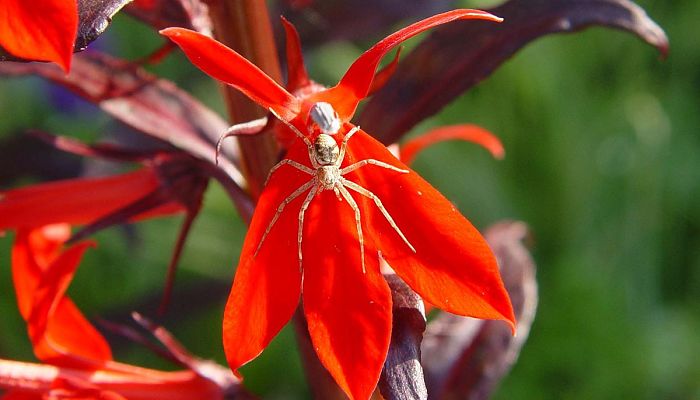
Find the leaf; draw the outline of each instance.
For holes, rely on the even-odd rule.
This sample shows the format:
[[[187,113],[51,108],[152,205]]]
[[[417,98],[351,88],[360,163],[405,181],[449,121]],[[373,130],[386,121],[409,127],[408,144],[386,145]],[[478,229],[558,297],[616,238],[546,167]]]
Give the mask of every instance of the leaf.
[[[170,144],[198,158],[213,162],[216,151],[215,143],[228,126],[223,119],[186,92],[178,88],[174,83],[157,77],[125,61],[103,54],[93,52],[77,55],[74,59],[73,69],[68,76],[52,66],[43,64],[0,64],[0,74],[14,76],[37,75],[63,86],[88,101],[97,105],[111,116],[145,134]],[[233,178],[240,180],[240,174],[237,169],[231,162],[224,159],[222,165]],[[237,153],[228,153],[230,159],[236,161]]]
[[[221,117],[170,81],[161,79],[130,63],[98,52],[76,54],[71,72],[67,75],[53,65],[39,64],[0,63],[0,75],[18,76],[37,75],[63,86],[84,99],[99,106],[103,110],[116,119],[147,135],[167,143],[201,160],[206,161],[207,173],[219,181],[237,206],[239,212],[244,219],[249,219],[253,208],[249,196],[240,188],[246,185],[237,165],[239,158],[235,143],[229,144],[220,159],[219,166],[215,168],[216,142],[229,126]]]
[[[521,242],[527,235],[527,228],[522,222],[501,222],[488,229],[485,236],[497,257],[501,270],[501,275],[510,296],[517,319],[517,335],[513,336],[509,327],[501,321],[478,320],[442,313],[428,325],[422,347],[424,369],[428,388],[431,398],[440,399],[488,399],[501,379],[516,361],[521,348],[526,340],[535,315],[537,304],[537,285],[535,279],[535,265],[529,253]]]
[[[667,53],[668,41],[663,30],[640,7],[628,0],[512,0],[489,11],[504,18],[504,23],[496,24],[474,21],[453,24],[438,28],[403,61],[384,89],[376,94],[366,106],[359,123],[386,145],[395,142],[420,121],[436,113],[446,104],[490,75],[493,71],[525,45],[544,35],[562,32],[573,32],[597,25],[610,27],[631,32],[659,50],[662,55]]]
[[[212,24],[208,14],[208,8],[204,1],[198,0],[135,0],[126,7],[125,11],[129,14],[158,30],[170,27],[182,27],[198,31],[207,34],[211,34]]]
[[[298,28],[304,47],[319,45],[334,40],[365,40],[377,35],[387,33],[387,27],[393,26],[405,19],[416,20],[449,10],[453,2],[448,0],[356,0],[352,1],[330,0],[307,2],[303,8],[293,2],[279,2],[279,9],[270,15],[283,15],[291,21]]]
[[[379,383],[379,388],[383,397],[388,400],[413,399],[427,399],[428,395],[420,362],[421,356],[420,348],[426,326],[425,311],[422,300],[419,295],[414,292],[396,275],[392,273],[383,275],[392,291],[393,308],[392,335],[390,346]]]
[[[121,10],[124,6],[133,0],[78,0],[78,9],[79,17],[78,32],[75,44],[74,51],[83,51],[92,42],[96,39],[106,30],[115,14]]]
[[[57,150],[53,147],[34,137],[22,134],[11,134],[4,138],[0,139],[0,187],[9,187],[23,179],[29,178],[31,180],[52,180],[63,179],[78,176],[82,169],[81,161],[76,157]]]

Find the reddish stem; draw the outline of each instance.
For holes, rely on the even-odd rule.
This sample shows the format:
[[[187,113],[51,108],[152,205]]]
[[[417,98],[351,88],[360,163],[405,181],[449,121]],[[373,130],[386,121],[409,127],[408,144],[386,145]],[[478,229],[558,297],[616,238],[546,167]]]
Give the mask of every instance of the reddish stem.
[[[215,34],[218,40],[237,51],[260,68],[275,80],[281,82],[281,72],[266,2],[262,0],[221,0],[209,2],[210,15],[214,25]],[[238,138],[241,150],[243,167],[252,197],[257,198],[261,191],[269,170],[277,160],[279,150],[272,134],[263,134],[255,136]],[[240,123],[266,116],[266,112],[232,87],[223,85],[223,91],[230,118],[232,123]]]

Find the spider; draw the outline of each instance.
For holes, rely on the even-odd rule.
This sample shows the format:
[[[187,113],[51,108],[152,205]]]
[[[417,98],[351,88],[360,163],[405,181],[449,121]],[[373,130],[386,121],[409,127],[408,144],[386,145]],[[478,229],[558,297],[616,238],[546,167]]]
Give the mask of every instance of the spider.
[[[348,142],[352,136],[360,130],[359,126],[354,127],[344,136],[340,148],[331,135],[337,134],[341,127],[341,122],[332,106],[328,103],[318,102],[312,106],[310,113],[311,118],[320,129],[321,133],[312,142],[294,126],[281,118],[270,108],[271,113],[302,139],[307,147],[312,168],[308,167],[290,159],[283,159],[271,169],[265,184],[276,170],[286,165],[293,167],[311,176],[310,180],[299,187],[280,203],[275,214],[269,223],[254,253],[254,258],[258,254],[267,236],[287,205],[305,192],[309,191],[299,211],[298,236],[298,257],[300,272],[302,268],[302,234],[305,213],[314,197],[324,190],[333,190],[340,201],[345,200],[354,212],[361,254],[362,271],[366,274],[365,265],[364,242],[361,224],[361,216],[359,207],[348,190],[354,191],[372,200],[388,222],[411,250],[415,253],[415,249],[401,231],[378,197],[367,189],[345,178],[344,175],[367,165],[373,165],[401,173],[408,173],[408,170],[398,168],[375,159],[365,159],[340,169],[345,156]]]

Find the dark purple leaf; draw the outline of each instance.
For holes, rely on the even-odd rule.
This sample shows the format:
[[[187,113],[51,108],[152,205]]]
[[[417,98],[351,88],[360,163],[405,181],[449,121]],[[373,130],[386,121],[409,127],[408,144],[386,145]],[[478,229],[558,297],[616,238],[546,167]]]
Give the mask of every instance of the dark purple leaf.
[[[358,123],[384,143],[393,143],[420,121],[434,114],[456,97],[490,75],[494,70],[526,44],[544,35],[562,32],[575,32],[595,25],[611,27],[633,33],[666,55],[668,47],[668,41],[663,30],[647,16],[643,9],[629,0],[512,0],[489,11],[505,19],[501,25],[483,21],[473,21],[453,23],[439,28],[404,59],[388,84],[369,101]]]
[[[402,20],[407,19],[415,20],[447,10],[454,2],[450,0],[360,0],[351,1],[331,0],[317,0],[305,7],[298,7],[288,2],[280,3],[279,11],[270,13],[283,15],[293,23],[299,31],[302,44],[307,47],[321,44],[333,40],[368,40],[373,36],[387,33],[387,28]],[[277,37],[283,37],[280,24],[275,24],[279,31]]]
[[[212,25],[208,15],[208,8],[204,1],[198,0],[149,0],[141,1],[137,0],[127,6],[124,11],[158,30],[173,26],[182,27],[195,30],[206,34],[210,34]]]
[[[384,274],[392,293],[392,336],[390,346],[379,383],[379,388],[382,395],[386,400],[408,400],[427,399],[428,395],[420,362],[421,358],[420,347],[426,325],[425,312],[422,299],[412,290],[395,274]]]
[[[0,187],[8,187],[13,183],[25,178],[38,179],[42,181],[49,180],[65,179],[79,175],[82,169],[82,162],[78,158],[60,151],[38,139],[24,134],[16,134],[0,140]]]
[[[83,50],[106,30],[115,14],[121,10],[130,0],[78,0],[79,24],[74,50],[79,51]]]
[[[63,86],[92,103],[97,105],[113,117],[143,133],[161,140],[202,159],[213,162],[216,151],[215,144],[221,134],[228,128],[228,124],[219,116],[172,82],[159,78],[132,64],[106,55],[92,52],[75,55],[71,72],[67,75],[53,65],[45,64],[0,64],[0,74],[17,76],[22,75],[37,75]],[[240,183],[240,174],[231,161],[236,162],[237,154],[228,152],[229,159],[223,158],[221,165],[234,178]],[[236,144],[230,144],[227,149],[233,149]]]
[[[222,118],[170,81],[160,79],[134,64],[95,52],[76,54],[70,74],[66,75],[55,65],[36,63],[27,64],[11,63],[0,63],[0,75],[18,76],[27,75],[37,75],[63,86],[90,102],[95,104],[113,117],[144,134],[169,144],[203,161],[202,168],[208,168],[207,173],[218,180],[224,187],[236,205],[241,216],[248,220],[253,208],[250,198],[242,189],[244,181],[237,167],[238,154],[235,142],[228,143],[217,167],[213,165],[216,152],[215,142],[229,126]]]
[[[537,285],[535,279],[535,265],[527,249],[523,246],[522,241],[527,235],[527,227],[521,222],[502,222],[491,227],[486,233],[486,238],[497,257],[504,283],[510,295],[517,320],[517,334],[513,337],[508,326],[501,321],[484,321],[442,313],[428,325],[422,347],[424,368],[428,387],[431,398],[440,399],[468,399],[473,400],[488,399],[501,379],[516,361],[521,348],[527,338],[535,315],[537,304]]]
[[[128,162],[143,162],[156,157],[160,153],[164,153],[167,151],[152,149],[132,149],[110,143],[89,145],[81,141],[64,136],[53,135],[49,133],[37,130],[29,130],[28,135],[40,140],[46,144],[50,145],[56,149],[83,157],[101,158],[115,161]]]

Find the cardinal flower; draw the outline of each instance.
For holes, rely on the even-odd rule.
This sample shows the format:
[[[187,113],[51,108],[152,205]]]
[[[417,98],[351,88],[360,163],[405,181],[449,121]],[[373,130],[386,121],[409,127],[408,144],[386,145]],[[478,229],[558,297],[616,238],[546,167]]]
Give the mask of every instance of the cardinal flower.
[[[378,381],[391,337],[391,293],[380,271],[380,260],[386,261],[402,279],[431,304],[451,313],[486,319],[501,319],[514,326],[513,309],[499,276],[497,263],[485,240],[464,216],[439,192],[390,153],[388,149],[350,121],[359,102],[372,90],[376,69],[382,57],[401,42],[429,28],[454,20],[475,19],[499,22],[500,18],[478,10],[455,10],[422,20],[386,37],[358,58],[335,87],[324,88],[308,80],[295,47],[296,35],[287,23],[290,72],[289,92],[239,54],[207,36],[181,28],[170,28],[161,32],[179,45],[194,64],[211,76],[233,86],[274,115],[296,137],[282,161],[274,167],[257,204],[245,242],[224,317],[224,346],[229,364],[234,371],[257,356],[289,320],[301,297],[311,339],[320,360],[343,390],[353,399],[369,399]]]
[[[91,242],[81,242],[68,248],[62,247],[70,236],[70,226],[66,224],[55,224],[29,229],[19,229],[12,250],[13,277],[19,311],[25,320],[36,357],[46,364],[36,364],[0,359],[0,387],[9,391],[2,399],[91,399],[130,400],[159,398],[176,399],[190,399],[194,398],[223,399],[225,390],[230,389],[236,382],[230,372],[224,374],[218,365],[194,358],[181,351],[179,355],[188,370],[166,372],[142,368],[113,361],[110,347],[104,338],[91,324],[67,295],[66,291],[85,251],[91,246]]]

